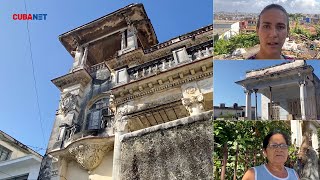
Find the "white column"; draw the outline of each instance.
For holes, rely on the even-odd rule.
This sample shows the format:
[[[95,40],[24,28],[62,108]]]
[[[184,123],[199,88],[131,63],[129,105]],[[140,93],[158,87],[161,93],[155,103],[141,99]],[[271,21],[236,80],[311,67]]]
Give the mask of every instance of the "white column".
[[[80,62],[80,67],[84,67],[84,66],[86,63],[88,52],[88,46],[86,46],[84,50],[84,52]]]
[[[312,122],[310,122],[311,136],[312,146],[314,150],[317,150],[319,147],[319,138],[317,133],[317,129]],[[315,152],[318,154],[318,151]]]
[[[113,180],[120,180],[121,170],[121,147],[120,136],[126,133],[125,132],[125,131],[128,120],[126,115],[122,117],[117,120],[116,118],[115,128],[116,127],[115,137],[114,144],[113,164],[112,179]]]
[[[257,95],[258,89],[254,89],[255,95],[255,120],[258,120],[258,115],[257,111],[258,111],[257,99]]]
[[[306,108],[307,110],[307,106],[306,97],[307,99],[306,83],[305,81],[301,81],[299,82],[300,90],[300,98],[301,110],[301,114],[302,120],[306,120],[307,119]]]
[[[126,38],[127,29],[123,31],[122,30],[121,37],[121,50],[125,49],[127,46],[127,36]]]
[[[246,96],[246,107],[245,116],[250,120],[252,119],[251,112],[251,91],[249,90],[245,90]]]
[[[74,54],[74,58],[73,69],[75,69],[80,66],[80,65],[83,55],[84,52],[83,47],[79,46],[76,48],[76,51],[73,51],[70,53]]]
[[[291,138],[291,142],[296,144],[295,145],[296,147],[300,147],[300,146],[302,142],[302,121],[296,120],[292,120],[290,121],[292,134]]]

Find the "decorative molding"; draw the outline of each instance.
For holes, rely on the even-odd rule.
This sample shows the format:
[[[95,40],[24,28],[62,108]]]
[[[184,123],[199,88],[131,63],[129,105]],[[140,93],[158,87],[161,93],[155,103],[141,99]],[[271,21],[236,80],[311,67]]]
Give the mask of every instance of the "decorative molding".
[[[191,86],[189,87],[185,90],[186,93],[192,95],[190,94],[195,94],[195,93],[197,89],[195,87]]]
[[[118,107],[117,112],[117,114],[124,115],[125,115],[140,111],[152,108],[166,104],[172,103],[177,101],[181,100],[182,96],[182,94],[175,94],[173,95],[166,96],[164,97],[159,99],[153,100],[155,101],[147,102],[142,104],[134,105],[128,105],[124,104],[123,106]]]
[[[195,108],[199,109],[200,111],[204,110],[204,106],[203,101],[204,103],[204,98],[202,94],[200,94],[196,96],[192,96],[187,98],[182,98],[182,103],[186,108],[189,112],[191,114],[195,113],[193,111],[194,107]]]
[[[102,68],[104,69],[100,69],[96,71],[96,79],[101,80],[107,80],[111,75],[110,71],[106,68]]]
[[[116,111],[115,97],[112,93],[109,97],[109,106],[111,110],[115,113]]]
[[[101,144],[94,144],[82,143],[84,144],[75,145],[71,146],[68,150],[69,152],[73,157],[85,170],[90,171],[91,171],[97,167],[101,162],[106,152],[110,149],[111,149],[110,146],[105,145]]]
[[[168,84],[158,85],[160,86],[148,89],[143,89],[145,90],[136,94],[131,95],[131,93],[129,96],[119,99],[120,100],[115,99],[113,104],[117,105],[125,103],[132,100],[132,99],[139,98],[140,98],[149,94],[164,90],[171,88],[176,87],[182,84],[197,80],[204,79],[205,77],[212,76],[213,72],[214,71],[208,71],[210,72],[205,72],[194,76],[185,78],[183,79],[179,79],[179,80],[175,82],[171,82]]]
[[[78,105],[77,95],[71,94],[73,93],[68,92],[62,99],[61,101],[60,108],[60,109],[64,115],[68,114],[71,111],[76,110],[76,108]]]

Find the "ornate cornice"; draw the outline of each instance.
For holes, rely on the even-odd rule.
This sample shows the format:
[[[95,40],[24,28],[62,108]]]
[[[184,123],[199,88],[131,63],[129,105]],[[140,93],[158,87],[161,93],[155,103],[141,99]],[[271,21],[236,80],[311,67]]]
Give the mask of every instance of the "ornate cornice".
[[[122,97],[120,96],[113,98],[113,104],[116,105],[120,104],[125,103],[132,100],[136,98],[140,98],[147,95],[164,90],[176,87],[182,85],[182,84],[197,80],[200,80],[213,75],[213,71],[211,70],[209,70],[205,69],[207,70],[203,72],[199,72],[191,76],[185,76],[182,78],[180,77],[170,81],[170,80],[166,83],[162,83],[161,85],[153,86],[153,85],[147,89],[137,90],[136,89],[134,93],[133,90],[130,94],[130,92],[126,95]],[[129,88],[124,88],[127,89]],[[121,91],[120,94],[121,96]]]
[[[61,91],[66,88],[76,84],[81,84],[84,86],[88,84],[92,79],[92,78],[89,74],[85,69],[82,69],[75,71],[60,77],[53,79],[52,81],[59,89]]]

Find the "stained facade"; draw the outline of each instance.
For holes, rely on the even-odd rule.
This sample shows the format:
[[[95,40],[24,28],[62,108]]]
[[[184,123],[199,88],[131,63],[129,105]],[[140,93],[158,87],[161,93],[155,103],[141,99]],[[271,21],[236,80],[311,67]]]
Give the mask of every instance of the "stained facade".
[[[319,97],[320,91],[320,79],[313,73],[314,69],[303,60],[297,60],[295,61],[255,70],[251,70],[246,73],[246,79],[236,82],[238,84],[245,88],[246,96],[246,107],[251,107],[251,95],[257,93],[261,94],[261,118],[264,120],[268,119],[281,120],[315,120],[320,119],[320,101]],[[247,108],[247,113],[250,114],[249,112],[250,108]],[[246,116],[250,119],[252,117]]]
[[[171,132],[172,128],[183,126],[187,127],[193,123],[200,123],[210,137],[212,130],[208,129],[213,107],[212,102],[213,97],[212,80],[213,67],[212,58],[213,51],[212,32],[213,26],[209,25],[159,44],[151,23],[142,4],[132,4],[96,20],[60,35],[59,39],[74,60],[71,70],[66,74],[51,81],[61,90],[61,98],[59,106],[46,153],[38,179],[90,179],[94,180],[103,179],[119,179],[123,173],[124,162],[131,162],[122,152],[128,146],[123,142],[130,137],[138,138],[144,134],[156,134],[167,129],[172,133],[180,133],[179,129]],[[199,164],[200,170],[202,166],[211,167],[211,139],[202,139],[207,145],[206,151],[200,153],[209,155],[206,164]],[[137,136],[133,134],[140,131],[148,132]],[[189,146],[184,148],[191,148],[195,142],[189,142]],[[197,172],[192,172],[193,176],[198,177]],[[169,139],[164,138],[164,143]],[[126,166],[133,166],[127,163]],[[204,177],[205,172],[201,172]]]

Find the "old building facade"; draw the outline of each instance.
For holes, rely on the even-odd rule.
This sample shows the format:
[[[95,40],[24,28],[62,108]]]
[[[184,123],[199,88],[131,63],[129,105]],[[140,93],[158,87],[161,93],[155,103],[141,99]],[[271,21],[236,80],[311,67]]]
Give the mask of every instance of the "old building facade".
[[[207,130],[203,145],[206,152],[202,152],[202,157],[209,157],[203,160],[204,164],[198,164],[199,174],[196,168],[191,169],[193,176],[182,173],[185,178],[206,176],[211,177],[202,170],[209,172],[212,165],[211,158],[211,133],[209,121],[212,115],[213,83],[212,75],[213,71],[212,55],[213,51],[212,32],[213,26],[209,25],[159,44],[151,23],[142,4],[132,4],[89,23],[58,36],[61,42],[74,59],[73,66],[67,74],[52,80],[61,92],[61,98],[59,106],[46,153],[38,179],[90,179],[94,180],[103,179],[126,179],[120,175],[125,173],[123,167],[139,167],[134,159],[131,164],[122,165],[132,161],[122,153],[129,144],[124,143],[126,139],[144,137],[148,134],[162,134],[166,132],[175,133],[185,132],[182,127],[187,127],[195,123],[200,123],[199,127]],[[141,180],[143,178],[144,170],[140,168],[132,173],[139,172]],[[179,176],[173,173],[165,177],[152,177],[156,179],[168,179],[168,176]],[[190,142],[186,149],[191,148],[197,142]],[[135,152],[133,159],[144,152]],[[126,178],[138,175],[127,173]],[[139,164],[147,164],[152,162],[139,162]],[[160,160],[166,155],[158,155]],[[171,169],[162,169],[163,173]],[[185,138],[180,143],[184,145]],[[177,131],[170,132],[176,127]],[[168,141],[164,136],[164,142]]]

